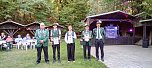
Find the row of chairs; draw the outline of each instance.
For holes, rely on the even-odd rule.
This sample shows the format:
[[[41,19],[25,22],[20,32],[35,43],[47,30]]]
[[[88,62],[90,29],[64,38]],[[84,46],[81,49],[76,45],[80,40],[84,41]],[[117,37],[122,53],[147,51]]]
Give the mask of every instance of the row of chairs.
[[[17,50],[18,49],[20,49],[25,50],[23,49],[27,50],[29,48],[35,50],[36,42],[30,42],[26,43],[18,42],[16,45]]]
[[[30,48],[31,49],[35,50],[35,47],[37,43],[36,42],[36,41],[31,40],[28,42],[23,42],[25,43],[19,42],[15,44],[13,44],[13,42],[0,41],[0,49],[4,50],[8,50],[7,51],[12,49],[14,45],[15,47],[16,45],[17,50],[18,49],[26,50]]]
[[[8,50],[7,51],[12,49],[13,47],[12,42],[0,41],[0,49],[4,50]]]

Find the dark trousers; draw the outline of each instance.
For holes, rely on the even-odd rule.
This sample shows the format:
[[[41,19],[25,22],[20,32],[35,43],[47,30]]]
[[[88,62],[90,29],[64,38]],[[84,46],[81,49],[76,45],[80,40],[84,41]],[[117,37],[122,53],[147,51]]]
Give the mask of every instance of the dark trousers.
[[[99,49],[100,47],[101,55],[102,60],[104,57],[104,49],[103,51],[104,45],[103,40],[101,38],[100,40],[96,39],[95,42],[96,54],[96,58],[99,59]]]
[[[86,54],[87,48],[88,50],[88,59],[90,59],[90,54],[91,46],[89,46],[89,42],[86,42],[86,45],[83,45],[84,57],[84,59],[87,59]]]
[[[8,50],[12,49],[12,45],[11,42],[6,42],[8,43],[2,44],[2,50]],[[7,47],[4,47],[4,45],[7,45]]]
[[[74,58],[75,52],[75,43],[69,43],[71,44],[67,44],[67,51],[68,57],[68,61],[75,61],[75,56]]]
[[[7,46],[7,50],[9,48],[10,49],[14,48],[12,46],[12,42],[7,42],[6,44]]]
[[[57,45],[52,45],[53,53],[53,60],[56,60],[56,50],[57,48],[57,52],[58,60],[60,60],[60,44],[55,44]]]
[[[42,47],[37,47],[37,61],[35,62],[40,62],[41,60],[41,56],[42,48],[44,53],[45,62],[49,61],[48,58],[48,46],[40,46]]]
[[[2,45],[0,45],[0,51],[2,49]]]

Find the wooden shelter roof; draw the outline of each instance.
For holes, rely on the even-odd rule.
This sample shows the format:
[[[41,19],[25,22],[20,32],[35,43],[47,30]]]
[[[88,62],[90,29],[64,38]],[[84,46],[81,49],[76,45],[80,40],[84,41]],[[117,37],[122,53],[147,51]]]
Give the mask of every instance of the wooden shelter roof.
[[[86,17],[85,22],[89,20],[95,20],[108,21],[120,21],[133,22],[136,18],[136,17],[132,15],[120,10],[115,10],[117,11],[113,11],[105,13],[95,15],[89,16]],[[90,23],[91,23],[91,22],[90,21]]]
[[[25,26],[21,24],[13,21],[12,20],[9,20],[5,21],[1,23],[0,24],[0,29],[17,29],[21,27],[23,27]]]
[[[27,27],[33,25],[40,25],[40,23],[36,22],[32,22],[34,23],[31,23],[23,26]]]
[[[152,19],[148,19],[146,20],[142,20],[139,22],[143,25],[150,26],[152,26]]]
[[[36,22],[35,22],[25,25],[25,28],[27,28],[27,30],[34,30],[39,29],[40,25],[40,23]]]
[[[148,26],[152,26],[152,19],[147,19],[145,20],[141,20],[135,24],[135,27],[140,27],[145,25]]]
[[[152,19],[149,19],[145,20],[141,20],[139,21],[143,23],[144,22],[152,22]]]
[[[91,19],[95,18],[100,19],[129,19],[136,18],[134,16],[129,14],[125,12],[120,10],[115,10],[117,11],[113,11],[105,13],[95,15],[89,16],[87,16],[87,18],[91,18]]]

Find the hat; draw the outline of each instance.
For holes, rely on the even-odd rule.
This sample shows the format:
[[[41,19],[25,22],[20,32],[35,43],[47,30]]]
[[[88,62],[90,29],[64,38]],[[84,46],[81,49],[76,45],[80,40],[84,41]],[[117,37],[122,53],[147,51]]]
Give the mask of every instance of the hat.
[[[96,24],[101,24],[103,22],[100,20],[98,20]]]
[[[54,25],[58,26],[59,24],[58,23],[54,23],[53,26],[56,26]]]
[[[40,23],[40,25],[46,25],[44,23]]]

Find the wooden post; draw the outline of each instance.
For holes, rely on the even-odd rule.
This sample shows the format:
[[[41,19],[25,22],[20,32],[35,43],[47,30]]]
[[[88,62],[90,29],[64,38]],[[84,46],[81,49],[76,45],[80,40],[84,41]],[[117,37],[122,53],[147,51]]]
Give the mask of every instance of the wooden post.
[[[135,29],[136,31],[134,24],[133,26],[133,35],[132,42],[133,46],[135,42]]]
[[[146,29],[146,25],[143,25],[143,42],[142,47],[144,48],[148,48],[149,44],[149,40],[147,39],[147,35],[146,31],[147,33]]]
[[[149,36],[150,45],[152,45],[152,31],[150,29],[150,38]]]

